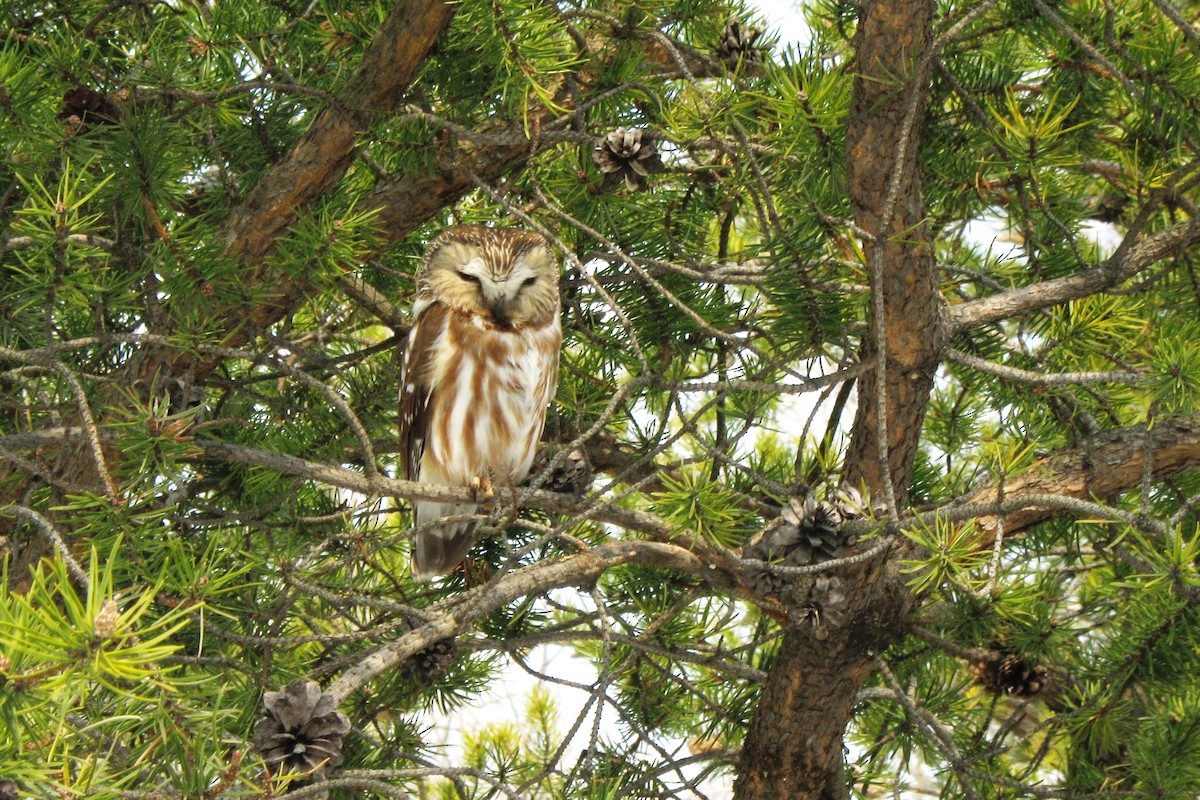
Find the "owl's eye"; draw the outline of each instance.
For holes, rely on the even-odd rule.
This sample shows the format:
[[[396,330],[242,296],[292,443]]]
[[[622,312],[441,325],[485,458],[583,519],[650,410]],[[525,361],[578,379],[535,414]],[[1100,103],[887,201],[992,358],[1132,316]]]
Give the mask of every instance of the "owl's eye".
[[[480,281],[479,277],[462,271],[458,271],[457,273],[460,278],[467,282],[472,283],[479,285]]]
[[[533,276],[526,279],[522,282],[522,288],[530,287],[536,283],[538,279],[537,276]]]

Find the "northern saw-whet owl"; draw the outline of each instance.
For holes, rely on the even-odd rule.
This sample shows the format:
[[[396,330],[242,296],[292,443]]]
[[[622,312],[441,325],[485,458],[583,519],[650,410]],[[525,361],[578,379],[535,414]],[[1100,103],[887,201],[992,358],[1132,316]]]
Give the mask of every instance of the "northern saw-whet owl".
[[[433,240],[416,274],[417,291],[401,376],[399,425],[404,478],[427,483],[459,487],[496,483],[514,485],[528,474],[542,432],[547,407],[555,394],[562,337],[559,315],[559,265],[546,240],[535,232],[473,225],[448,229]],[[463,560],[474,540],[474,521],[462,520],[420,528],[443,517],[475,514],[477,505],[415,501],[412,574],[420,579],[450,572]]]

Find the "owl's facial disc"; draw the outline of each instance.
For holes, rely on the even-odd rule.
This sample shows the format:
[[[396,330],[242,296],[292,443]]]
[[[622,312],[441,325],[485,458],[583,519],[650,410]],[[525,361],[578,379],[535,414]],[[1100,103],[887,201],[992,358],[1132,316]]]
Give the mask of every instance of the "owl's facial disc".
[[[483,305],[489,312],[494,323],[502,327],[511,327],[514,313],[521,291],[536,284],[538,275],[534,267],[525,263],[524,259],[520,260],[507,275],[500,277],[491,272],[481,258],[474,258],[459,267],[457,273],[461,280],[476,287]]]

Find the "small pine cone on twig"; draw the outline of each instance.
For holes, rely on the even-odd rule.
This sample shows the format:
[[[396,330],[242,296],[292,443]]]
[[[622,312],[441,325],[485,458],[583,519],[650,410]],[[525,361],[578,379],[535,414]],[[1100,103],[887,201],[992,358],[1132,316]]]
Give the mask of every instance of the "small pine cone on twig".
[[[812,625],[815,638],[822,641],[828,637],[830,628],[842,627],[848,622],[849,608],[849,601],[842,582],[838,577],[831,575],[818,575],[806,598],[799,607],[793,617],[796,622],[806,622]]]
[[[272,775],[291,773],[303,776],[288,783],[289,788],[296,788],[325,778],[330,770],[340,765],[344,758],[341,747],[344,735],[350,731],[352,725],[346,715],[337,709],[333,697],[325,692],[314,682],[301,678],[291,682],[280,691],[264,692],[265,715],[254,725],[255,749],[262,755]]]
[[[582,494],[588,490],[592,483],[594,475],[592,467],[585,452],[579,448],[575,448],[565,455],[559,464],[549,477],[545,485],[546,489],[556,492],[574,494]]]
[[[611,191],[623,180],[629,190],[634,191],[646,188],[648,174],[662,171],[663,165],[654,142],[648,137],[643,129],[620,127],[597,141],[592,156],[594,162],[604,175],[603,191]]]
[[[112,101],[108,95],[86,87],[79,86],[64,92],[62,109],[57,118],[67,122],[68,126],[74,130],[90,124],[113,125],[120,119],[120,110]]]
[[[738,17],[733,17],[728,20],[722,33],[716,49],[718,57],[724,62],[734,66],[740,61],[750,64],[759,64],[764,60],[766,48],[754,44],[761,35],[763,31],[753,28],[745,28]]]
[[[1048,678],[1046,670],[1030,664],[1018,655],[996,646],[993,650],[994,655],[987,658],[970,661],[969,668],[976,682],[994,694],[1007,694],[1023,698],[1031,697],[1040,693],[1046,686]]]
[[[413,655],[405,664],[405,668],[409,676],[416,682],[424,686],[431,685],[448,672],[453,663],[458,649],[453,638],[448,638],[434,643]]]
[[[760,535],[751,539],[743,549],[743,557],[778,562],[790,566],[805,566],[833,560],[841,549],[853,544],[853,539],[843,533],[841,529],[844,522],[857,516],[854,510],[839,501],[819,500],[811,492],[803,501],[795,497],[781,511],[778,520]]]

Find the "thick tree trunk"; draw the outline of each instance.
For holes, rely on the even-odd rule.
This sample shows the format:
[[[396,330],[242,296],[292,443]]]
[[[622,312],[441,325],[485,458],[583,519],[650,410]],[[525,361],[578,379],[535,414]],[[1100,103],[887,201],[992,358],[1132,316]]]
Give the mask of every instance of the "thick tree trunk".
[[[897,501],[903,504],[944,336],[932,248],[926,228],[921,169],[918,160],[920,121],[927,92],[933,6],[929,0],[880,0],[864,3],[856,38],[856,78],[847,135],[849,189],[857,225],[874,239],[864,243],[875,303],[861,358],[870,365],[882,364],[859,380],[857,410],[844,475],[852,485],[865,484],[874,497],[883,494],[885,475],[890,477]],[[872,672],[873,658],[895,638],[912,601],[887,556],[838,572],[853,606],[844,626],[824,629],[827,639],[817,640],[811,623],[794,620],[787,630],[743,747],[735,796],[740,800],[774,800],[785,798],[834,800],[848,795],[843,767],[843,738],[858,692]],[[886,421],[886,447],[881,447],[880,416]]]
[[[843,734],[861,688],[872,671],[874,657],[894,639],[904,607],[894,599],[904,588],[892,562],[881,557],[836,573],[853,588],[847,589],[850,622],[838,628],[817,627],[808,622],[796,623],[785,634],[743,746],[735,792],[736,799],[768,800],[811,798],[839,800],[847,795],[843,768]]]
[[[864,343],[862,361],[875,366],[883,349],[885,370],[870,370],[858,381],[858,407],[845,469],[845,480],[854,485],[864,482],[876,494],[884,489],[885,462],[899,505],[903,505],[932,384],[944,341],[943,305],[938,289],[932,243],[926,228],[922,170],[918,160],[920,124],[926,98],[933,3],[896,0],[868,3],[856,35],[857,73],[847,134],[849,191],[857,225],[876,238],[865,244],[873,297],[872,331]],[[887,449],[880,447],[880,382],[884,384]],[[882,309],[882,335],[877,335],[878,323],[874,312]]]

